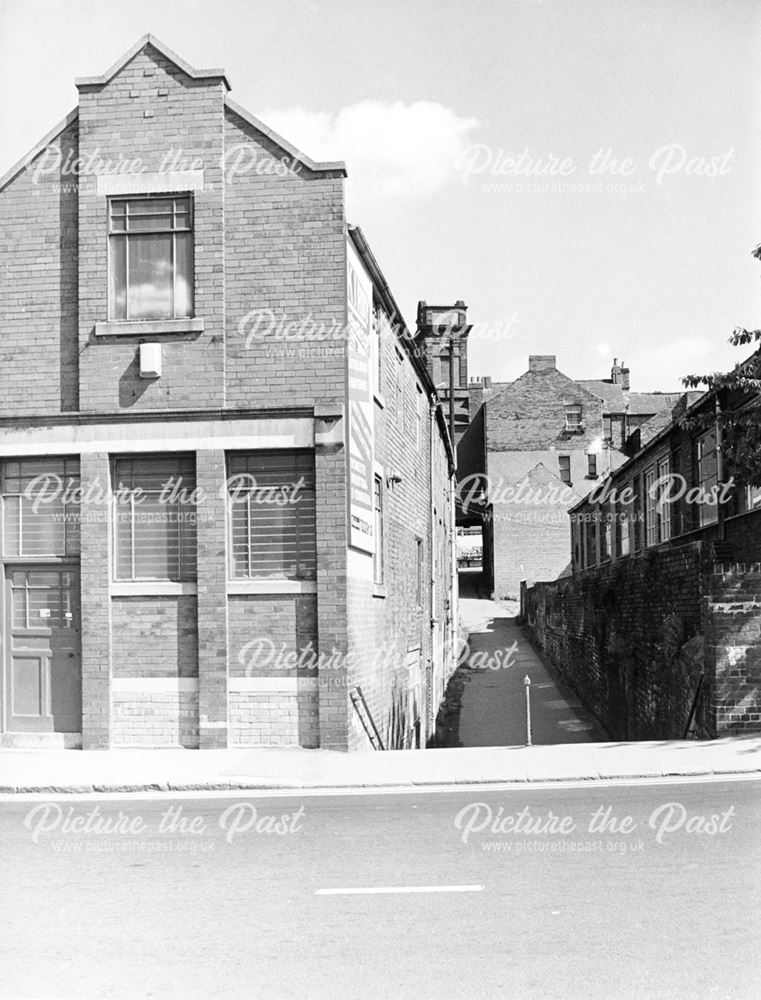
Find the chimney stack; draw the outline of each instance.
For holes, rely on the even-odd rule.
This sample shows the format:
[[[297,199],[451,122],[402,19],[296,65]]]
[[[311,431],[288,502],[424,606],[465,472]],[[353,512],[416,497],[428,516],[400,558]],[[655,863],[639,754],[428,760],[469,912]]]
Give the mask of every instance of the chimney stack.
[[[613,366],[611,370],[611,380],[613,384],[620,385],[623,390],[628,391],[630,387],[630,372],[622,360],[619,366],[618,359],[614,358],[613,362]]]
[[[556,355],[535,355],[529,357],[529,372],[541,373],[545,373],[556,370]]]

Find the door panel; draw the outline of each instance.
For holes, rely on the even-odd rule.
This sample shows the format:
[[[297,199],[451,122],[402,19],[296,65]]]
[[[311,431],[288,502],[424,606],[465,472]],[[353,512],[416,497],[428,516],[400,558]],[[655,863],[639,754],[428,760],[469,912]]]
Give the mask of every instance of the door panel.
[[[81,668],[79,575],[77,570],[69,568],[29,566],[7,568],[6,573],[6,695],[9,708],[8,727],[11,732],[81,732]]]

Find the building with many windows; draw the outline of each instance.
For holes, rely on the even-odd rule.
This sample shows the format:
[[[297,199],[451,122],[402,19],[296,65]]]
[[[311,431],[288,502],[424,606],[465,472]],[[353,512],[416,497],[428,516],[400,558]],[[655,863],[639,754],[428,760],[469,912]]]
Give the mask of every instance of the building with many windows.
[[[669,413],[680,394],[631,392],[629,369],[614,359],[610,380],[572,380],[557,368],[555,355],[529,356],[527,371],[512,383],[493,383],[489,377],[470,382],[470,423],[458,444],[458,525],[482,525],[485,587],[498,598],[518,598],[521,582],[553,580],[570,570],[567,541],[569,524],[567,511],[627,459],[623,448],[629,435],[659,413]]]
[[[343,163],[315,163],[231,100],[223,70],[195,70],[151,36],[144,37],[104,75],[77,80],[79,105],[0,181],[0,468],[2,501],[3,627],[0,738],[5,745],[218,747],[292,744],[337,749],[424,746],[455,659],[453,451],[435,389],[362,232],[344,221]]]

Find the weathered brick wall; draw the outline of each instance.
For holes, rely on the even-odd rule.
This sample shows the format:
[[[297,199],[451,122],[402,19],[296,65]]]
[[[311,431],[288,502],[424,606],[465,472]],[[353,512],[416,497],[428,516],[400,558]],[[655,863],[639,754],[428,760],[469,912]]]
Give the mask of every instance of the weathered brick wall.
[[[231,595],[228,599],[229,632],[228,669],[230,745],[295,745],[314,747],[319,746],[319,711],[315,669],[300,668],[297,664],[313,662],[318,648],[316,595]]]
[[[566,580],[539,584],[524,593],[524,612],[534,639],[560,674],[616,739],[682,739],[701,673],[705,679],[692,728],[701,738],[761,731],[761,564],[736,564],[714,573],[712,545],[695,542],[677,547],[663,548],[591,569]]]
[[[562,677],[616,739],[681,738],[703,664],[703,639],[706,622],[700,545],[692,544],[669,550],[661,550],[605,565],[564,580],[538,584],[526,592],[526,613],[533,637]],[[712,724],[705,707],[697,723],[702,735],[709,735]]]
[[[225,111],[226,176],[225,181],[225,266],[227,403],[230,407],[269,406],[311,405],[316,399],[343,397],[345,370],[346,255],[344,230],[343,177],[337,172],[315,173],[298,164],[295,170],[283,169],[283,161],[291,162],[280,148],[233,111]]]
[[[76,119],[0,192],[0,330],[0,416],[48,414],[77,409],[78,377],[77,296],[78,269],[77,210],[77,177],[64,173],[68,154],[78,154],[78,124]]]
[[[529,371],[485,403],[487,446],[490,451],[530,450],[543,449],[555,442],[558,451],[586,450],[602,432],[603,402],[554,368],[543,371]],[[566,420],[565,404],[574,401],[582,405],[583,432],[570,432],[565,430]]]
[[[113,161],[139,159],[146,173],[157,173],[170,162],[203,163],[204,188],[194,193],[194,224],[195,316],[204,319],[205,328],[202,334],[165,334],[141,338],[163,343],[163,372],[160,379],[140,379],[137,356],[140,337],[95,337],[94,326],[108,318],[108,276],[107,197],[97,190],[97,177],[88,174],[79,178],[79,302],[80,408],[84,411],[209,408],[224,406],[224,188],[222,171],[224,146],[224,87],[220,80],[197,80],[190,77],[151,46],[141,50],[108,84],[80,86],[79,111],[79,154],[84,159],[96,155]]]
[[[433,427],[433,486],[431,482],[431,446],[428,402],[424,403],[419,442],[416,435],[417,377],[409,357],[396,346],[390,328],[384,328],[380,393],[385,405],[375,405],[375,458],[387,477],[393,474],[401,479],[385,488],[384,564],[385,580],[382,597],[372,585],[372,557],[353,552],[350,558],[348,617],[350,663],[349,688],[360,686],[387,749],[411,746],[416,739],[423,747],[429,734],[429,720],[434,718],[452,664],[445,630],[452,611],[449,584],[452,540],[448,528],[450,518],[446,454],[438,426]],[[368,741],[358,714],[351,708],[351,749],[367,748]],[[417,538],[423,539],[422,600],[417,599]],[[431,625],[432,618],[442,637],[435,647]],[[435,509],[431,531],[431,501]]]
[[[714,714],[717,734],[728,735],[761,732],[761,563],[723,565],[711,578],[708,602],[709,620],[706,638],[707,675],[711,681],[708,692]]]
[[[197,598],[193,595],[163,595],[143,597],[119,596],[112,598],[113,660],[113,677],[198,677]]]
[[[111,747],[164,748],[181,747],[191,749],[197,748],[199,744],[198,715],[198,690],[180,690],[145,692],[136,697],[132,692],[117,690],[113,695]]]

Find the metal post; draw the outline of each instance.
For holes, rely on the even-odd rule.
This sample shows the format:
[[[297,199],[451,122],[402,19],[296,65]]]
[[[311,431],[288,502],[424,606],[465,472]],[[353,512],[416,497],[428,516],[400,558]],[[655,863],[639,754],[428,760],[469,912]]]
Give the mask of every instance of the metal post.
[[[527,738],[527,746],[531,746],[532,744],[531,710],[530,703],[530,690],[531,680],[527,674],[524,678],[526,701],[526,716]]]

